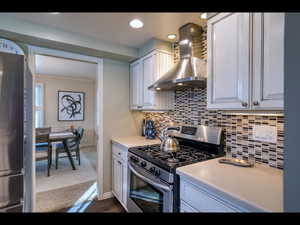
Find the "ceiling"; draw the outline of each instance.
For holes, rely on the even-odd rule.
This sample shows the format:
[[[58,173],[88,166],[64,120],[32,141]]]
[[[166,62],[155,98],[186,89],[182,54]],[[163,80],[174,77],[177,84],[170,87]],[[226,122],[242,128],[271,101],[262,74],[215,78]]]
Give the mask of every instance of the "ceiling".
[[[67,59],[49,56],[40,55],[36,55],[36,73],[41,75],[50,75],[70,77],[75,78],[96,79],[97,71],[97,64],[90,63],[81,61]]]
[[[61,13],[57,14],[43,13],[9,13],[9,15],[32,23],[50,26],[55,28],[88,36],[101,40],[123,45],[129,47],[138,48],[151,38],[155,38],[163,40],[170,41],[166,35],[176,33],[178,38],[178,28],[186,23],[191,22],[201,25],[205,25],[206,21],[200,18],[200,13]],[[138,18],[144,22],[144,27],[140,29],[134,29],[129,26],[129,22],[134,18]]]

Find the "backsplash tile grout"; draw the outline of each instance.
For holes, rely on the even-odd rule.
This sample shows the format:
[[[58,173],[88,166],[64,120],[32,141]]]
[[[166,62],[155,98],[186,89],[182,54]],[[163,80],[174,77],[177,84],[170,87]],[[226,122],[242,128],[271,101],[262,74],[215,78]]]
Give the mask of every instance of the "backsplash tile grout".
[[[207,110],[206,105],[206,89],[196,88],[190,88],[188,89],[175,91],[175,107],[174,111],[161,113],[155,112],[145,112],[144,115],[145,119],[153,119],[158,132],[172,121],[192,125],[202,125],[224,127],[225,143],[225,150],[229,152],[233,157],[243,159],[249,159],[249,157],[254,157],[257,162],[265,163],[272,167],[283,169],[283,163],[284,159],[283,155],[284,129],[284,116],[240,115],[226,115],[221,111]],[[277,130],[277,143],[270,143],[258,141],[252,139],[253,129],[253,125],[262,125],[275,126]]]

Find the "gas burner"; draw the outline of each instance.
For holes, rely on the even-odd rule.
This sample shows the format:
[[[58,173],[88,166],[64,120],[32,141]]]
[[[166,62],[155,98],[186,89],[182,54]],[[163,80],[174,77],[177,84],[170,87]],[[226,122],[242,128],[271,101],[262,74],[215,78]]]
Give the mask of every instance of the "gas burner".
[[[192,147],[188,146],[181,145],[179,151],[170,153],[164,152],[160,149],[160,145],[158,144],[156,145],[151,145],[143,147],[139,147],[138,150],[142,152],[145,152],[148,157],[156,159],[162,162],[163,163],[169,163],[173,165],[175,165],[185,163],[189,163],[206,160],[215,157],[215,155],[209,153],[204,151],[201,151]]]
[[[174,158],[168,158],[167,161],[169,163],[177,163],[180,161],[178,159]]]

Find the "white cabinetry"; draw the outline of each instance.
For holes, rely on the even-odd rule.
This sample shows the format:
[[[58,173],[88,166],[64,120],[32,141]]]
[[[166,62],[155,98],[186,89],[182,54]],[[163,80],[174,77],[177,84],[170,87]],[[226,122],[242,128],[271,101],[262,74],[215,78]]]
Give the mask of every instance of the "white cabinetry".
[[[207,88],[208,94],[208,100],[207,105],[208,109],[241,110],[251,110],[255,109],[264,110],[283,110],[283,80],[284,76],[283,65],[284,29],[284,13],[221,13],[208,20],[208,84]]]
[[[142,65],[140,61],[137,61],[130,65],[130,101],[131,109],[137,109],[141,108],[143,103],[142,92],[143,77],[142,70]]]
[[[171,68],[173,64],[172,57],[171,53],[159,50],[155,50],[147,55],[139,59],[130,65],[130,76],[131,80],[130,85],[131,97],[131,102],[130,106],[132,110],[169,110],[173,109],[174,97],[174,93],[170,91],[156,91],[148,90],[148,87],[151,85]]]
[[[236,13],[232,14],[228,13],[221,13],[215,17],[209,22],[208,31],[208,88],[208,108],[218,108],[241,109],[248,106],[249,102],[249,51],[250,13]]]
[[[120,146],[120,145],[113,143],[112,146],[112,191],[113,195],[117,198],[124,208],[127,209],[127,151],[129,151],[125,148]]]
[[[122,195],[122,175],[123,177],[122,168],[123,170],[122,164],[122,160],[119,158],[115,156],[113,156],[113,166],[112,170],[113,176],[113,192],[115,195],[115,197],[122,201],[123,200]]]
[[[241,208],[230,203],[222,199],[199,186],[194,184],[187,180],[181,178],[180,187],[180,212],[246,212]]]
[[[253,74],[254,78],[253,85],[253,101],[255,109],[266,108],[283,109],[284,83],[284,13],[254,13],[253,18],[254,23],[253,38],[254,38],[253,45]]]

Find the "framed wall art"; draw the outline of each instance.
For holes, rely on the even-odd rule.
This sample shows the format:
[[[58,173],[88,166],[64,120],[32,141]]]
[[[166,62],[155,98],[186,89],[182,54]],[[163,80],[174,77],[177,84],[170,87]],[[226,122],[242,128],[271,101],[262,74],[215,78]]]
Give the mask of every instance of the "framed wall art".
[[[85,93],[83,92],[63,91],[58,91],[58,121],[82,121],[84,120],[85,106]]]

